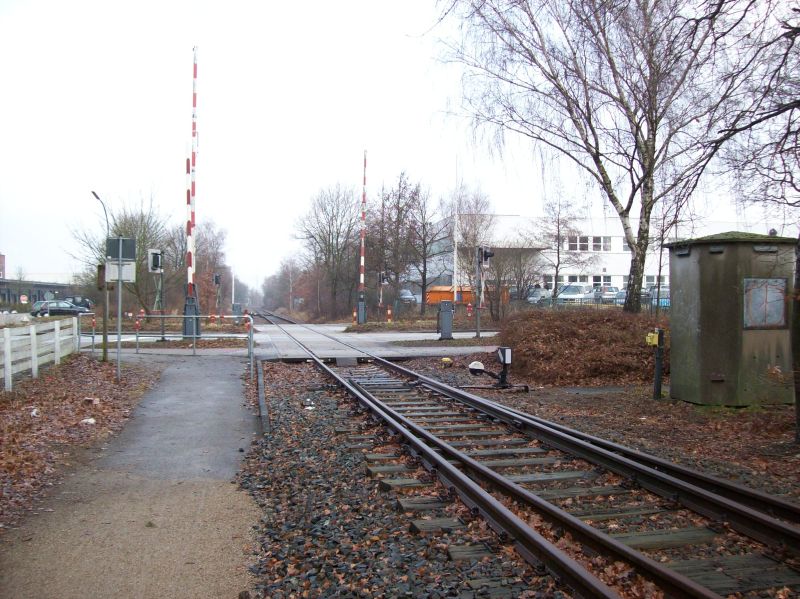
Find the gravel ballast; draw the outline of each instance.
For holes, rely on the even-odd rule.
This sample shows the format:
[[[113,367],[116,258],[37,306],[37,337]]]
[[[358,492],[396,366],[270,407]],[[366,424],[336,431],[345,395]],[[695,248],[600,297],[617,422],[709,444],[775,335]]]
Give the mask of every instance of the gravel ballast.
[[[240,476],[240,484],[251,493],[264,512],[256,532],[261,547],[252,570],[257,578],[257,597],[481,597],[485,596],[564,597],[550,577],[538,575],[508,546],[503,545],[483,520],[471,516],[466,506],[453,500],[435,517],[461,518],[465,527],[447,532],[409,533],[411,521],[424,516],[398,511],[397,502],[402,493],[379,490],[379,480],[366,476],[365,453],[402,453],[400,444],[356,407],[355,401],[335,390],[313,366],[264,363],[266,398],[273,432],[252,447]],[[492,553],[485,558],[452,561],[447,552],[452,546],[483,543]],[[414,472],[410,475],[430,482],[430,477],[409,455],[401,458]],[[438,484],[423,493],[448,500],[446,490]],[[502,585],[508,594],[490,595],[489,585]],[[357,437],[375,437],[367,443]],[[365,445],[357,450],[348,446]]]

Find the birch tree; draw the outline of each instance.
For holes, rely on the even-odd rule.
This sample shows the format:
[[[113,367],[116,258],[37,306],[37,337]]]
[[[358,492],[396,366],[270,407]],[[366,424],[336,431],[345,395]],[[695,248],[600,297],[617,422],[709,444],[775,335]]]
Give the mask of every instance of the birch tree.
[[[594,181],[616,213],[631,252],[626,311],[638,311],[645,259],[650,242],[650,218],[655,204],[665,198],[689,198],[715,149],[707,143],[723,125],[727,107],[742,92],[749,70],[731,67],[748,61],[730,31],[755,31],[763,24],[743,9],[753,2],[691,2],[687,0],[654,0],[646,2],[620,2],[605,0],[452,0],[444,13],[460,20],[464,40],[451,46],[453,59],[466,66],[465,97],[467,108],[477,123],[496,127],[501,134],[511,132],[523,135],[554,152],[567,157],[580,171]]]

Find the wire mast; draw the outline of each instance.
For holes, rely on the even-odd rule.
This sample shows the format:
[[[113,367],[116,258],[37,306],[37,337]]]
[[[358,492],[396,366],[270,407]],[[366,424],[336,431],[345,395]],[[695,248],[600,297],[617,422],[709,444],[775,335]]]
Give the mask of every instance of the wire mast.
[[[366,179],[367,157],[367,152],[365,149],[363,164],[363,177],[361,211],[360,252],[359,282],[358,291],[357,320],[358,324],[365,324],[367,319],[366,314],[365,282],[365,254],[366,222]]]

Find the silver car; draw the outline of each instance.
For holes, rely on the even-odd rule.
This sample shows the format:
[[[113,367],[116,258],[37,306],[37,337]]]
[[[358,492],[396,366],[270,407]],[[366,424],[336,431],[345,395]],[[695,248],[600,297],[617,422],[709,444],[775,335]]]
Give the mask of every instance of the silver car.
[[[588,303],[594,301],[594,289],[592,285],[588,284],[575,283],[571,283],[564,286],[559,290],[558,294],[554,299],[555,303]]]

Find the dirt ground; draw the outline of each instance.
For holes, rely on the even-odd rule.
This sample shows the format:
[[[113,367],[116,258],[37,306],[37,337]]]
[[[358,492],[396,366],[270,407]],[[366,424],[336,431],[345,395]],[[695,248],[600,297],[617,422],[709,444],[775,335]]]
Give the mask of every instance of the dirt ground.
[[[4,442],[0,447],[0,597],[82,599],[87,597],[196,598],[234,597],[252,585],[247,556],[252,552],[251,528],[261,515],[250,497],[232,482],[242,455],[254,432],[251,413],[243,406],[242,388],[243,360],[231,357],[126,356],[139,362],[123,364],[123,383],[113,383],[114,364],[103,364],[84,355],[71,357],[60,366],[47,369],[39,379],[22,382],[12,394],[0,393],[0,430]]]
[[[244,559],[245,548],[251,543],[250,528],[260,515],[248,496],[228,481],[184,481],[156,480],[119,473],[82,468],[67,479],[52,498],[41,504],[39,517],[27,519],[24,527],[8,531],[0,546],[0,596],[18,599],[52,597],[62,599],[84,599],[88,597],[195,598],[234,597],[252,584]]]

